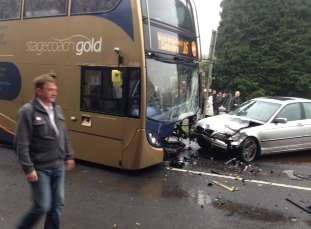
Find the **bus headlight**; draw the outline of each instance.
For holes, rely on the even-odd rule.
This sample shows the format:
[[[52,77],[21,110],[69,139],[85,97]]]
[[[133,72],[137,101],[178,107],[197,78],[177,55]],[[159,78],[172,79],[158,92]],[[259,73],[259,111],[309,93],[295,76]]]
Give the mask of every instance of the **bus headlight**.
[[[148,133],[147,136],[148,136],[148,140],[151,145],[155,147],[161,147],[161,145],[159,141],[158,142],[158,138],[151,133]]]

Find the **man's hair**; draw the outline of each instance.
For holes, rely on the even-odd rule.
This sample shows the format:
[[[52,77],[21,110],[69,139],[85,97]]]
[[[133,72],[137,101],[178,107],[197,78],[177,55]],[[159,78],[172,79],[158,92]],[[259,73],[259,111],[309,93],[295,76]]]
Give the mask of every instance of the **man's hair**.
[[[36,90],[38,88],[42,89],[44,85],[48,82],[56,83],[57,82],[55,78],[56,78],[56,75],[51,73],[47,73],[36,77],[33,81],[33,83]]]

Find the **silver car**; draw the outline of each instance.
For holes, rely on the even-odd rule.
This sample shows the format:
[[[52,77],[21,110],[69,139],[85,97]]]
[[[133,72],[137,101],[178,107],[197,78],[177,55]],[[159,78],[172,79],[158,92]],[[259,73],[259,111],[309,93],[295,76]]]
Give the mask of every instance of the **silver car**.
[[[230,151],[238,152],[242,160],[249,162],[253,161],[256,157],[260,155],[284,152],[311,149],[311,100],[298,98],[286,97],[264,97],[250,100],[244,103],[235,110],[230,113],[202,119],[196,125],[194,129],[194,134],[200,146],[209,150],[213,147],[215,147]]]

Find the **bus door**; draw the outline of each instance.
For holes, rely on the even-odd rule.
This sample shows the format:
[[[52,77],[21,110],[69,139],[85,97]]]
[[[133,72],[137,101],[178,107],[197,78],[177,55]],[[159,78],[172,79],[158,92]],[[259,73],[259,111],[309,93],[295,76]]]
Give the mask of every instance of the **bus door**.
[[[132,67],[123,67],[119,68],[113,67],[83,67],[81,73],[81,88],[80,111],[74,114],[70,114],[70,121],[71,139],[75,147],[77,158],[116,167],[122,167],[122,154],[133,138],[140,127],[140,69]]]

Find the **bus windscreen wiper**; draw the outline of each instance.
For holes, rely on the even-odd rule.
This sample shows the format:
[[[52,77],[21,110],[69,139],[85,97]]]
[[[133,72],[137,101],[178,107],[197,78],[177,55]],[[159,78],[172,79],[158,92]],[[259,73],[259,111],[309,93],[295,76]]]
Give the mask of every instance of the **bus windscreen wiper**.
[[[163,55],[153,52],[147,52],[146,55],[150,58],[152,58],[159,61],[167,63],[172,63],[177,64],[175,63],[182,64],[191,65],[195,64],[195,61],[193,60],[190,61],[192,62],[186,61],[187,60],[178,56],[176,56],[168,57],[166,54],[165,58]]]

